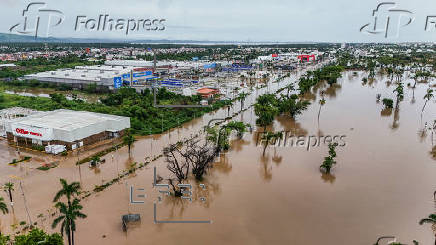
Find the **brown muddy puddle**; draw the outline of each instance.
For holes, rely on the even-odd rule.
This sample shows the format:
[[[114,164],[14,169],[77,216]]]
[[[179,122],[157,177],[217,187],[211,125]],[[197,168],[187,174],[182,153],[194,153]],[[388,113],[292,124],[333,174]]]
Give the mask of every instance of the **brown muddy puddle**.
[[[329,244],[373,244],[381,235],[394,235],[403,243],[412,244],[412,239],[424,244],[432,244],[434,237],[430,225],[419,226],[418,221],[436,210],[432,195],[436,188],[436,162],[430,153],[432,146],[430,131],[424,137],[420,130],[425,123],[435,120],[436,105],[433,101],[428,103],[421,121],[420,114],[427,84],[419,84],[414,92],[416,102],[412,104],[413,90],[405,86],[405,97],[396,111],[382,113],[382,104],[376,102],[376,94],[380,93],[384,97],[393,98],[394,85],[387,86],[385,77],[362,86],[362,71],[357,77],[347,71],[336,87],[327,89],[325,93],[326,103],[322,108],[318,122],[319,95],[307,96],[314,99],[312,106],[294,121],[286,117],[278,117],[273,126],[275,130],[287,130],[297,135],[316,136],[329,136],[344,135],[345,146],[338,148],[337,164],[330,175],[321,174],[319,167],[328,150],[324,142],[307,150],[307,146],[268,147],[264,158],[262,148],[256,145],[256,134],[246,134],[242,140],[234,140],[230,151],[220,156],[204,180],[205,190],[192,180],[193,202],[164,196],[162,202],[158,201],[159,189],[153,188],[153,167],[162,176],[168,176],[164,159],[159,159],[120,182],[84,200],[84,211],[89,218],[77,221],[76,244]],[[34,159],[29,163],[11,167],[0,166],[2,182],[14,175],[22,177],[24,190],[31,219],[48,230],[52,219],[37,218],[38,214],[46,214],[54,194],[60,186],[57,179],[62,178],[81,182],[86,191],[115,177],[133,162],[144,162],[145,157],[159,155],[163,146],[172,143],[197,132],[212,118],[224,118],[228,110],[219,110],[162,135],[142,138],[135,143],[129,160],[126,147],[105,156],[106,161],[98,170],[89,168],[86,164],[80,167],[74,166],[75,157],[63,160],[60,166],[45,172],[31,168],[39,163]],[[15,215],[2,216],[2,231],[11,232],[10,223],[28,219],[25,210],[21,190],[17,184],[14,194],[15,200]],[[128,232],[123,232],[121,226],[121,214],[141,214],[141,222],[128,227]],[[256,118],[251,108],[234,118],[253,124]],[[175,223],[154,223],[154,203],[156,203],[156,220],[161,221],[213,221],[209,224]],[[9,162],[16,155],[15,150],[1,145],[1,157]],[[129,191],[131,185],[134,189],[134,199],[145,202],[142,204],[129,204]],[[247,107],[253,101],[254,97],[249,97],[245,103]],[[239,111],[241,103],[237,102],[232,110]],[[146,198],[136,198],[137,194],[146,194]],[[136,191],[144,187],[144,192]]]

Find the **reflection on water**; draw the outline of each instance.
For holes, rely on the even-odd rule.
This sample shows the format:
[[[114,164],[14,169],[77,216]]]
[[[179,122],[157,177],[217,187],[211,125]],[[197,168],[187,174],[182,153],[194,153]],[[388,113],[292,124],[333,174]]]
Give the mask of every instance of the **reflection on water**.
[[[333,184],[335,182],[336,178],[333,174],[322,173],[321,176],[322,180],[327,183]]]
[[[327,97],[331,99],[336,98],[337,94],[341,89],[342,88],[340,84],[334,84],[332,85],[325,90],[325,95],[326,93]]]
[[[390,117],[392,114],[393,109],[391,108],[384,108],[383,110],[382,108],[380,115],[383,117]]]
[[[260,155],[259,157],[261,165],[260,168],[260,173],[262,177],[265,182],[268,182],[272,180],[272,166],[270,166],[270,158],[269,154],[264,155]]]
[[[430,153],[432,156],[433,160],[436,160],[436,146],[434,147],[433,147],[431,152]]]
[[[393,123],[392,121],[391,129],[394,130],[398,129],[399,125],[400,126],[399,122],[400,116],[400,106],[398,102],[397,105],[394,110]]]

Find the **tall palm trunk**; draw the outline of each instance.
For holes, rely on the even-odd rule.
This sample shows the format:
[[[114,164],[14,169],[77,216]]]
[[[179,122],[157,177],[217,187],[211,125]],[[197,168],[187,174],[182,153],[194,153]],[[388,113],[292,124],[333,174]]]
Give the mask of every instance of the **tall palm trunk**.
[[[71,237],[72,245],[74,245],[74,232],[75,231],[71,230]]]
[[[8,189],[8,191],[11,204],[13,201],[11,189]]]
[[[423,112],[425,108],[428,101],[429,100],[426,100],[424,105],[422,109],[422,113]]]
[[[264,143],[263,156],[265,156],[266,149],[268,145],[268,141]]]
[[[71,235],[69,231],[67,235],[68,244],[71,245],[72,245],[71,242]],[[69,225],[67,228],[66,226],[66,229],[70,229]]]
[[[322,106],[322,105],[320,105],[318,115],[317,119],[318,117],[318,125],[319,123],[320,114]]]

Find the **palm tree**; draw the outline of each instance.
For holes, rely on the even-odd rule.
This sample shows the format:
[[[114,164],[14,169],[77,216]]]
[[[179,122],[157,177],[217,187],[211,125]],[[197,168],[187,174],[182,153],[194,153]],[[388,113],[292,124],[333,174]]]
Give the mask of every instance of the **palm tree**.
[[[239,102],[240,100],[241,105],[241,109],[240,111],[242,112],[244,106],[244,102],[246,98],[248,95],[249,94],[242,92],[244,93],[241,93],[238,97]]]
[[[328,148],[329,146],[329,156],[325,157],[325,158],[322,165],[321,164],[320,169],[325,171],[326,174],[330,174],[331,170],[331,169],[336,163],[337,162],[333,159],[336,157],[336,150],[335,150],[338,145],[338,143],[329,143]]]
[[[319,100],[320,107],[319,108],[318,117],[318,121],[319,123],[319,119],[321,111],[322,106],[326,103],[326,100],[324,98],[323,96],[323,98]],[[321,92],[322,94],[325,92]]]
[[[290,93],[291,92],[295,90],[294,84],[292,83],[290,84],[285,87],[287,90],[287,96],[289,99]]]
[[[52,224],[53,230],[62,220],[61,227],[61,233],[63,236],[64,232],[67,236],[68,242],[69,245],[74,245],[74,233],[76,230],[76,225],[75,220],[78,218],[82,218],[82,219],[87,217],[85,214],[81,213],[82,207],[80,203],[79,199],[75,198],[72,203],[67,205],[61,202],[56,203],[55,207],[60,211],[60,216],[55,219]]]
[[[436,214],[430,214],[428,217],[428,218],[421,219],[419,222],[420,225],[427,224],[425,223],[432,224],[433,226],[436,225]],[[436,238],[435,240],[435,245],[436,245]],[[436,237],[436,234],[435,235]]]
[[[425,101],[426,100],[424,105],[422,109],[422,113],[423,112],[425,108],[428,101],[434,96],[433,94],[433,90],[429,88],[428,90],[427,88],[427,92],[425,96],[424,97]]]
[[[394,91],[393,92],[397,94],[396,97],[396,108],[398,105],[399,101],[401,101],[404,97],[404,90],[403,85],[402,83],[398,83],[398,84]]]
[[[8,192],[9,196],[10,202],[13,203],[12,192],[13,190],[14,192],[14,184],[11,182],[7,182],[6,184],[5,182],[3,189]]]
[[[414,83],[413,88],[417,88],[416,87],[417,82],[422,75],[422,72],[420,71],[416,71],[414,76],[412,78],[414,79]]]
[[[278,114],[279,111],[277,107],[277,100],[274,94],[265,94],[260,96],[259,96],[255,105],[254,104],[254,109],[255,113],[258,118],[256,120],[256,124],[263,127],[265,133],[267,125],[273,124],[271,123],[274,121],[274,117]]]
[[[9,211],[6,204],[4,202],[4,198],[2,197],[0,197],[0,211],[4,214],[10,213],[9,212]]]
[[[265,154],[266,148],[267,148],[269,144],[275,142],[279,139],[282,139],[283,135],[283,133],[281,132],[275,132],[277,133],[266,131],[268,132],[263,132],[262,138],[263,144],[264,142],[263,157]]]
[[[53,202],[57,202],[62,196],[65,196],[67,198],[69,206],[71,203],[71,197],[80,194],[80,189],[81,187],[79,182],[73,182],[70,184],[69,185],[65,179],[60,179],[60,182],[62,186],[62,189],[57,192],[54,198]]]
[[[242,138],[244,133],[246,132],[248,127],[251,128],[251,125],[236,121],[232,121],[227,124],[222,126],[218,131],[216,127],[214,128],[207,128],[207,132],[206,139],[207,140],[211,142],[216,143],[216,151],[217,153],[221,151],[222,150],[227,150],[230,148],[229,137],[232,131],[236,131],[239,139],[241,139]]]
[[[131,152],[131,147],[135,140],[135,137],[132,135],[131,130],[128,130],[126,134],[123,138],[123,143],[128,145],[128,149],[129,157]]]

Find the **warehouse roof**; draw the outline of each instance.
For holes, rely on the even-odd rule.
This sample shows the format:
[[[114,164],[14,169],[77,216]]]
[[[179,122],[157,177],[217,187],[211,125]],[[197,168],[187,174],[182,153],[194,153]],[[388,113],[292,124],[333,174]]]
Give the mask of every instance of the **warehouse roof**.
[[[61,109],[56,111],[43,112],[37,113],[26,117],[13,120],[14,122],[18,122],[22,125],[26,125],[31,127],[50,128],[64,130],[68,131],[72,131],[79,128],[83,128],[91,125],[108,121],[123,121],[127,118],[125,117],[97,113],[82,111],[74,111]]]
[[[77,69],[61,69],[54,71],[43,72],[32,74],[23,76],[29,79],[38,78],[51,78],[72,79],[76,79],[86,81],[99,81],[104,78],[112,78],[117,76],[121,76],[122,74],[131,72],[127,69],[119,69],[109,70],[105,68],[100,70],[98,69],[84,69],[82,66]]]

